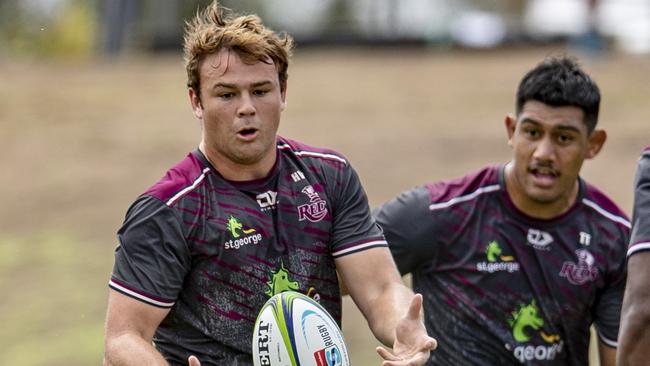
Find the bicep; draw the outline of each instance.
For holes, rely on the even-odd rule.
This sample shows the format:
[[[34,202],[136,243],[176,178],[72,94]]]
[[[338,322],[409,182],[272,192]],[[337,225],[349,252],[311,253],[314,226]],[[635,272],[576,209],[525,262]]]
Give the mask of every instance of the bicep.
[[[619,337],[622,343],[622,347],[626,349],[632,345],[643,344],[650,344],[644,335],[644,331],[650,323],[650,251],[646,251],[633,254],[628,258],[628,273],[621,315],[621,333]]]
[[[624,309],[631,307],[638,309],[646,309],[644,312],[650,314],[650,251],[646,251],[642,252],[636,253],[628,258],[628,272],[625,292]]]
[[[390,253],[386,247],[378,247],[340,257],[336,259],[336,267],[344,286],[362,312],[366,314],[372,302],[383,294],[386,289],[395,284],[402,284],[400,277]]]
[[[109,290],[108,306],[106,320],[106,337],[107,341],[128,334],[136,336],[150,342],[158,326],[169,312],[170,308],[160,308],[153,306],[132,298],[112,289]]]

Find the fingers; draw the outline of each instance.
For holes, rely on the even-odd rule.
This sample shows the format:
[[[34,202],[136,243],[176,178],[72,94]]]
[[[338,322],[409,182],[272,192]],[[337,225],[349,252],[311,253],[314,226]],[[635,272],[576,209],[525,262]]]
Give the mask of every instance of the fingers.
[[[418,293],[414,295],[411,301],[408,312],[407,317],[412,320],[419,320],[422,309],[423,300],[423,296]],[[436,349],[438,345],[436,339],[431,337],[427,337],[429,338],[424,345],[424,349],[427,350],[432,351]]]
[[[399,358],[395,356],[383,347],[379,346],[377,348],[376,346],[376,351],[379,355],[381,357],[385,360],[395,361],[399,360]]]
[[[431,337],[429,337],[429,339],[426,344],[425,347],[431,351],[435,350],[437,348],[438,344],[437,345],[437,340]]]
[[[423,301],[422,295],[418,293],[414,295],[412,299],[408,310],[407,317],[408,318],[414,320],[418,320],[420,317],[420,313],[422,309],[422,305]]]
[[[188,357],[188,365],[191,366],[199,366],[201,365],[200,362],[196,356],[192,355]]]
[[[409,356],[407,357],[399,357],[394,355],[387,350],[382,347],[377,347],[376,350],[379,355],[384,359],[382,366],[414,366],[424,365],[428,358],[428,352]]]

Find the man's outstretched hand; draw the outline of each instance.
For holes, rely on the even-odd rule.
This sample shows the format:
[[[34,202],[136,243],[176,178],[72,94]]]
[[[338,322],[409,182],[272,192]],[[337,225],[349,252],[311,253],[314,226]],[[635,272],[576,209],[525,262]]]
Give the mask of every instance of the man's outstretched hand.
[[[437,346],[437,341],[433,338],[428,336],[421,317],[423,299],[421,294],[415,294],[411,301],[409,308],[405,316],[401,318],[395,329],[395,337],[392,353],[383,347],[377,347],[376,351],[384,360],[381,366],[413,366],[424,365],[428,359],[430,354]]]

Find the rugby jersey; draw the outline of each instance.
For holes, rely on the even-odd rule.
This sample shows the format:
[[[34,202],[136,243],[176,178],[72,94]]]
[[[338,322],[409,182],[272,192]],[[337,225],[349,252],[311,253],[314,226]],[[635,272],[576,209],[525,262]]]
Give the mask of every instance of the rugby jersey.
[[[376,220],[382,228],[401,274],[411,273],[414,290],[424,295],[425,323],[430,335],[438,340],[440,346],[432,353],[428,365],[588,365],[589,327],[595,321],[599,336],[606,344],[615,347],[618,333],[619,317],[625,281],[625,255],[630,225],[624,213],[601,192],[581,179],[579,193],[575,204],[565,213],[553,219],[543,220],[529,217],[515,207],[505,189],[503,165],[491,166],[458,179],[424,185],[403,193],[375,211]]]
[[[648,145],[642,153],[638,161],[635,177],[635,190],[632,229],[630,244],[628,251],[628,257],[638,252],[650,250],[650,145]]]
[[[167,172],[165,176],[138,198],[128,211],[123,225],[118,232],[119,245],[115,253],[115,263],[109,287],[148,304],[171,309],[155,333],[154,344],[171,364],[186,365],[188,354],[197,355],[203,365],[252,365],[251,346],[254,322],[261,307],[272,295],[288,290],[300,291],[316,299],[341,324],[341,303],[334,259],[368,249],[387,245],[381,231],[371,216],[366,195],[354,170],[343,156],[331,150],[315,148],[278,136],[276,162],[268,177],[254,181],[234,182],[224,179],[199,150],[194,151]]]

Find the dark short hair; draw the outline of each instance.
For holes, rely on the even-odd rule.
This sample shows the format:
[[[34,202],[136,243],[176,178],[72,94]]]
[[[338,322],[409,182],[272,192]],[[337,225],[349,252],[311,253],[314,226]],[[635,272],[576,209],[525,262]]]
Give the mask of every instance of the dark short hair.
[[[600,100],[600,92],[598,87],[588,74],[582,70],[575,59],[564,56],[558,57],[548,57],[525,75],[517,88],[516,113],[519,115],[525,103],[531,99],[554,107],[571,106],[580,108],[584,114],[584,119],[590,134],[595,128],[598,119]]]

